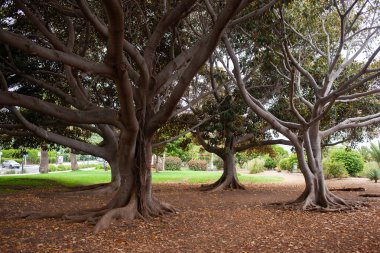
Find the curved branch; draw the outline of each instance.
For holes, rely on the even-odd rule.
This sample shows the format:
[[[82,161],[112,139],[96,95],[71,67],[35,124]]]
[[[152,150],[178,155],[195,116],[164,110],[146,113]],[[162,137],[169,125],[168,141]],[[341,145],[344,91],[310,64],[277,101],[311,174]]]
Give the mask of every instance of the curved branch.
[[[72,53],[67,53],[43,47],[22,36],[0,29],[0,41],[6,44],[8,44],[21,50],[29,54],[33,55],[37,55],[45,59],[60,62],[75,67],[84,71],[88,74],[92,73],[97,74],[108,76],[112,76],[112,69],[106,65],[93,62]]]
[[[45,114],[61,119],[65,121],[74,123],[91,124],[109,124],[117,126],[120,124],[117,120],[118,116],[118,112],[116,110],[104,108],[99,108],[93,109],[86,111],[74,110],[51,103],[43,101],[37,98],[25,95],[18,94],[14,92],[4,91],[0,91],[0,105],[7,106],[18,106],[22,107]]]

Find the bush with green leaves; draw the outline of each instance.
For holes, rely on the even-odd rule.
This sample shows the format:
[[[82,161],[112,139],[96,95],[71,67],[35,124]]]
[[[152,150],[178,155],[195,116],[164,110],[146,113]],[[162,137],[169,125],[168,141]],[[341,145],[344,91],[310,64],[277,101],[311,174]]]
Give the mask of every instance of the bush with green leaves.
[[[370,172],[369,170],[368,177],[371,181],[372,179],[376,184],[377,182],[380,178],[380,169],[378,168],[373,168]]]
[[[296,154],[291,154],[290,156],[281,160],[280,161],[278,165],[281,169],[282,170],[286,170],[292,173],[294,166],[298,164],[298,160]]]
[[[329,160],[343,163],[345,168],[349,174],[349,175],[354,176],[355,176],[363,170],[364,166],[364,160],[360,153],[354,150],[346,150],[342,148],[337,148],[339,149],[331,149],[329,153]]]
[[[213,164],[217,170],[222,170],[224,166],[224,162],[220,157],[216,156],[214,159]]]
[[[277,165],[274,159],[268,156],[266,157],[265,158],[265,162],[264,167],[268,169],[272,169],[276,168]]]
[[[104,164],[103,163],[101,164],[97,164],[95,167],[96,170],[104,170]],[[106,170],[110,170],[110,166],[108,163],[106,166]]]
[[[182,162],[180,158],[176,157],[172,157],[168,156],[170,157],[166,157],[165,162],[165,170],[172,171],[179,171],[181,168],[181,164]]]
[[[16,158],[9,158],[5,157],[1,159],[2,162],[10,160],[12,160],[20,164],[22,163],[22,159]]]
[[[48,165],[49,169],[50,172],[54,172],[58,170],[56,165],[50,164]]]
[[[258,157],[253,159],[249,161],[248,160],[247,166],[251,174],[254,174],[262,172],[266,170],[265,165],[265,160],[263,159],[264,158]]]
[[[333,161],[329,160],[325,160],[324,162],[323,160],[323,172],[326,179],[337,178],[343,178],[348,177],[348,173],[343,163],[341,162]]]
[[[64,171],[71,170],[71,166],[69,165],[65,165],[61,164],[57,166],[57,171]]]
[[[379,179],[380,174],[380,169],[378,163],[374,161],[370,162],[365,163],[364,168],[359,174],[360,177],[365,177],[371,179],[369,180],[374,180],[376,183]]]
[[[195,171],[206,171],[207,169],[207,165],[208,165],[207,161],[203,160],[193,159],[188,162],[189,169]]]

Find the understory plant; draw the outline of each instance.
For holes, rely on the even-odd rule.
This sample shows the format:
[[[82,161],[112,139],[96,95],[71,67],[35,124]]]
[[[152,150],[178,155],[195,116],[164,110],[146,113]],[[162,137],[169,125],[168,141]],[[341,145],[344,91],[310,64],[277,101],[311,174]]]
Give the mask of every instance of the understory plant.
[[[323,171],[326,179],[337,178],[341,178],[348,177],[348,173],[343,163],[341,162],[327,160],[323,162]]]
[[[355,176],[363,170],[364,166],[364,160],[360,153],[354,150],[346,150],[342,148],[338,148],[340,149],[332,149],[329,154],[329,158],[331,161],[342,162],[349,175],[354,176]]]
[[[181,164],[182,162],[180,158],[176,157],[172,157],[168,156],[170,157],[166,157],[165,162],[165,170],[174,171],[179,171],[181,168]]]
[[[203,160],[193,159],[188,162],[189,169],[195,171],[206,171],[207,169],[207,161]]]
[[[259,157],[254,159],[253,159],[248,162],[248,168],[251,174],[254,174],[259,173],[265,171],[265,160],[263,158]]]

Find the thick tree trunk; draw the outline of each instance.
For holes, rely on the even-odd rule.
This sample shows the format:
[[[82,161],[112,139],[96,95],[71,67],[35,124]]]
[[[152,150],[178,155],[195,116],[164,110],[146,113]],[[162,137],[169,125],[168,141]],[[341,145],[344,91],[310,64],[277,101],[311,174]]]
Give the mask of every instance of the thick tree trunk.
[[[304,148],[300,142],[296,148],[298,160],[300,167],[305,179],[306,187],[303,193],[293,202],[288,203],[303,210],[312,210],[335,211],[351,209],[355,207],[357,203],[349,203],[328,190],[325,179],[323,174],[322,163],[321,146],[320,139],[314,135],[310,135],[306,134],[304,137],[305,139]],[[307,161],[305,158],[305,152],[307,157]]]
[[[49,171],[49,167],[48,150],[46,148],[42,148],[41,151],[40,163],[39,172],[42,173],[48,173]]]
[[[208,191],[217,191],[231,189],[240,189],[244,190],[245,188],[239,181],[237,176],[237,172],[236,170],[234,152],[230,149],[228,153],[227,151],[222,158],[224,164],[223,169],[223,173],[220,179],[214,183],[209,185],[202,185],[201,190]]]
[[[78,170],[78,166],[76,154],[75,154],[71,152],[70,153],[70,157],[71,169],[74,171]]]
[[[145,138],[140,133],[138,140],[131,134],[122,133],[120,137],[119,146],[119,156],[118,163],[120,174],[120,185],[116,193],[109,203],[104,207],[99,209],[89,210],[83,212],[65,215],[64,218],[75,221],[86,221],[96,222],[95,233],[107,228],[113,220],[122,218],[130,220],[136,218],[147,218],[154,217],[174,212],[176,210],[168,204],[158,201],[152,194],[152,180],[150,166],[152,150],[151,149],[151,142],[150,138]]]

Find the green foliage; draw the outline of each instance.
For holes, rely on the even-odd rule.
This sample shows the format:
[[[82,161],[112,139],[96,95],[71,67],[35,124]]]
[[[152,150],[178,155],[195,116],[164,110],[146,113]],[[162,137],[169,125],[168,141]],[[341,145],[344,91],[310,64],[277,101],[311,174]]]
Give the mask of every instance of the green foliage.
[[[169,156],[175,157],[179,157],[182,161],[187,162],[193,158],[196,154],[197,153],[194,148],[195,144],[191,143],[191,139],[190,136],[186,135],[176,140],[171,142],[166,145],[166,154]]]
[[[366,163],[365,163],[363,171],[362,170],[359,174],[359,176],[364,177],[366,177],[370,179],[370,180],[374,180],[376,183],[379,179],[379,172],[380,174],[379,164],[376,162],[368,162]]]
[[[22,155],[20,150],[18,149],[3,149],[5,150],[1,150],[2,154],[2,157],[10,158],[11,161],[14,158],[22,158]]]
[[[48,188],[66,186],[75,186],[90,185],[110,182],[111,178],[111,174],[110,171],[106,172],[101,170],[93,170],[91,171],[79,171],[63,173],[54,173],[30,175],[24,175],[23,177],[17,176],[12,176],[0,177],[0,185],[6,186],[21,185],[26,185],[35,188]],[[194,183],[205,183],[214,182],[221,176],[221,172],[215,172],[193,171],[188,170],[184,171],[165,171],[158,173],[153,173],[153,183],[177,183],[181,182]],[[238,175],[240,181],[244,183],[259,183],[278,182],[283,181],[283,178],[278,176],[274,177],[270,176],[246,175]],[[0,189],[1,193],[5,192],[4,189]]]
[[[27,149],[28,156],[27,159],[28,162],[34,164],[38,164],[40,161],[40,157],[38,156],[39,150],[35,149]]]
[[[372,160],[373,158],[371,156],[370,151],[368,147],[363,146],[359,148],[359,152],[362,156],[365,161],[368,162]]]
[[[207,169],[207,161],[203,160],[193,159],[188,162],[189,169],[195,171],[206,171]]]
[[[165,170],[172,171],[179,171],[181,168],[181,164],[182,162],[180,158],[176,157],[172,157],[168,156],[170,157],[166,157],[165,162]]]
[[[344,166],[348,173],[352,176],[356,176],[359,172],[363,170],[364,164],[364,160],[362,156],[361,156],[359,152],[352,150],[346,150],[342,148],[337,148],[339,149],[332,149],[329,153],[329,160],[337,162],[341,162],[345,165]]]
[[[373,168],[370,172],[369,170],[368,177],[371,181],[372,179],[376,184],[377,182],[380,178],[380,169],[378,168]]]
[[[50,172],[54,172],[57,171],[57,166],[53,164],[49,164],[48,167]]]
[[[363,170],[359,173],[358,174],[359,177],[368,177],[368,173],[372,170],[378,168],[379,168],[379,166],[377,162],[371,161],[373,162],[366,162],[364,165],[364,166]]]
[[[265,157],[265,162],[264,167],[268,169],[272,169],[276,168],[277,164],[276,164],[275,160],[268,156]]]
[[[277,163],[284,158],[288,157],[289,155],[288,151],[282,147],[277,145],[273,145],[272,148],[274,151],[274,159],[276,163]]]
[[[265,171],[265,160],[263,158],[259,157],[254,159],[253,159],[249,161],[247,165],[249,170],[251,174],[254,174],[259,173]]]
[[[65,165],[61,164],[57,166],[57,171],[64,171],[71,170],[71,166],[69,165]]]
[[[224,162],[220,157],[216,156],[214,158],[213,164],[216,168],[218,170],[222,170],[224,166]]]
[[[4,161],[13,160],[16,162],[18,162],[20,165],[22,163],[22,159],[16,158],[9,158],[3,157],[5,158],[2,157],[1,161],[4,162]]]
[[[256,154],[252,152],[243,151],[245,152],[240,152],[235,154],[235,157],[237,162],[240,167],[241,168],[242,168],[244,164],[248,162],[250,160],[258,156]]]
[[[294,166],[298,164],[298,160],[296,154],[291,154],[290,156],[281,160],[280,161],[278,165],[282,170],[286,170],[292,172],[294,167]]]
[[[104,170],[104,165],[102,164],[97,164],[95,167],[96,170]],[[106,170],[110,170],[111,169],[109,164],[106,165]]]
[[[369,153],[372,159],[377,162],[380,163],[380,141],[378,141],[377,145],[373,143],[371,143],[369,151]]]
[[[343,163],[342,162],[327,160],[323,162],[323,171],[325,178],[329,179],[332,178],[341,178],[348,177],[348,173]]]

